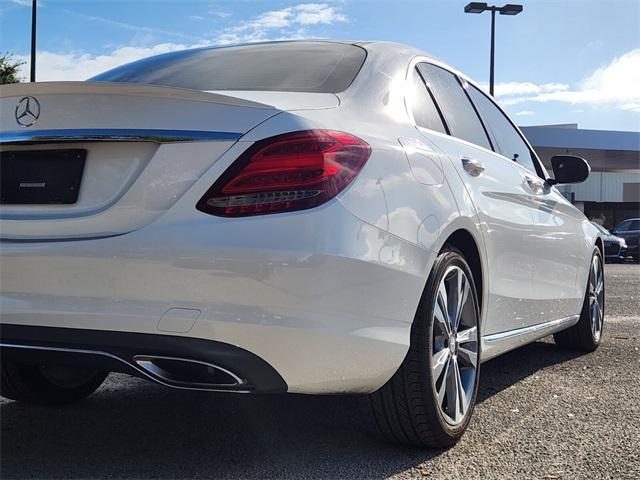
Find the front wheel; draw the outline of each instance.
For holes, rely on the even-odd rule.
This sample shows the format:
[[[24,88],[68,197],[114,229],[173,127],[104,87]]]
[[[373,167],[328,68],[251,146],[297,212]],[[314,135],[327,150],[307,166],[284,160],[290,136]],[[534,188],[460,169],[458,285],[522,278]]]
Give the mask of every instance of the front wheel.
[[[51,365],[27,365],[4,359],[0,365],[0,395],[10,399],[29,403],[50,404],[65,404],[80,401],[92,393],[101,385],[108,374],[108,372]]]
[[[593,252],[588,282],[579,321],[576,325],[554,334],[554,341],[561,347],[588,352],[595,351],[601,341],[604,323],[605,291],[604,273],[602,256],[597,246]]]
[[[448,447],[453,445],[463,434],[469,423],[475,403],[479,374],[480,341],[478,296],[471,271],[464,257],[459,251],[451,249],[440,254],[436,260],[422,297],[412,326],[409,352],[399,370],[383,387],[369,396],[372,413],[378,432],[387,440],[424,447]]]

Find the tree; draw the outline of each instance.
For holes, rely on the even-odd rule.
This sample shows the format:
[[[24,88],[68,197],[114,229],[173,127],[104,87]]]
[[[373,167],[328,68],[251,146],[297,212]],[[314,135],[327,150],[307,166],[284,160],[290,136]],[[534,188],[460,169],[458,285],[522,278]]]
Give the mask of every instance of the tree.
[[[12,54],[8,53],[0,56],[0,84],[19,83],[23,80],[18,76],[18,71],[20,66],[24,65],[27,62],[14,60]]]

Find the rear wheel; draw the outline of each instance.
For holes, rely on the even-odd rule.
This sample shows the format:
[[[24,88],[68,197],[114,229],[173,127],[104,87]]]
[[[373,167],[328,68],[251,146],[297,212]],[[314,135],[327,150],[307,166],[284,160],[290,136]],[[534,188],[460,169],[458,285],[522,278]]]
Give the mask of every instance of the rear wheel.
[[[438,255],[424,292],[412,327],[410,349],[400,369],[381,389],[369,396],[374,422],[380,434],[387,440],[420,446],[439,447],[452,446],[463,434],[469,423],[475,402],[479,375],[479,312],[477,294],[471,270],[461,253],[455,250],[448,250]]]
[[[604,271],[602,257],[599,249],[595,248],[592,258],[589,277],[581,314],[578,323],[570,328],[554,334],[554,339],[557,344],[562,347],[590,352],[595,350],[600,344],[604,322],[605,294]]]
[[[50,404],[63,404],[76,402],[83,399],[94,392],[103,382],[109,372],[49,365],[29,365],[18,363],[8,360],[3,360],[0,366],[0,394],[5,397],[14,400],[31,403]]]

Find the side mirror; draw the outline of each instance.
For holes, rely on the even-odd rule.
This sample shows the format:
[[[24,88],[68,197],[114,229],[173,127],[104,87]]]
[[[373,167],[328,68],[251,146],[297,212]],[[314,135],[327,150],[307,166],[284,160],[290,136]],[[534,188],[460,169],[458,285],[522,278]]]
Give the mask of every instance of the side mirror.
[[[588,178],[591,169],[587,161],[581,157],[565,155],[552,156],[551,161],[554,177],[549,183],[554,184],[560,184],[579,183],[583,182]]]

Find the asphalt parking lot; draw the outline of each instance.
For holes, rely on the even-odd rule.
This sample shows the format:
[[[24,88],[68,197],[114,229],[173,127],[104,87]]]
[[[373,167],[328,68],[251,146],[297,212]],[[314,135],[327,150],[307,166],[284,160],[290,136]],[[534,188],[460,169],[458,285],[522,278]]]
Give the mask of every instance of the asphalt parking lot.
[[[121,375],[113,375],[97,393],[82,403],[66,408],[32,407],[0,399],[0,477],[5,478],[338,478],[411,478],[420,477],[453,479],[520,478],[561,479],[589,478],[640,479],[640,265],[608,265],[606,269],[607,291],[607,312],[603,344],[596,353],[585,355],[560,350],[548,338],[482,365],[479,401],[469,430],[458,445],[447,451],[427,451],[385,444],[368,436],[362,426],[360,402],[354,397],[243,396],[180,392]]]

